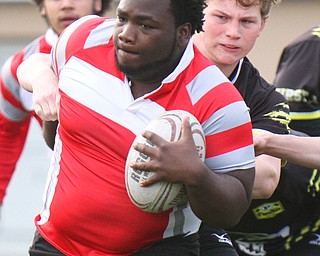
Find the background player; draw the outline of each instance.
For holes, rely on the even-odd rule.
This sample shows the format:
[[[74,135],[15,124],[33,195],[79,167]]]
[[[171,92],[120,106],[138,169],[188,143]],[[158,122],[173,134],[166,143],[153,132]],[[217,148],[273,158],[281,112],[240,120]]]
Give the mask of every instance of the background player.
[[[295,130],[303,132],[311,136],[320,136],[320,77],[319,73],[320,67],[320,24],[307,31],[285,47],[280,58],[274,82],[278,91],[282,93],[287,99],[290,107],[290,114],[292,121],[289,126]]]
[[[45,0],[33,0],[39,8],[40,14],[46,21],[49,27],[45,34],[36,39],[23,49],[8,59],[3,66],[1,73],[0,88],[1,86],[0,97],[0,208],[3,203],[7,188],[15,169],[26,141],[26,137],[29,129],[31,118],[35,117],[42,126],[42,122],[38,116],[34,113],[32,103],[32,94],[23,89],[19,84],[17,80],[16,71],[19,64],[33,54],[38,52],[49,53],[52,46],[65,28],[80,17],[91,14],[97,14],[102,15],[107,8],[109,7],[111,0],[80,0],[76,1],[66,0],[59,0],[55,1]]]

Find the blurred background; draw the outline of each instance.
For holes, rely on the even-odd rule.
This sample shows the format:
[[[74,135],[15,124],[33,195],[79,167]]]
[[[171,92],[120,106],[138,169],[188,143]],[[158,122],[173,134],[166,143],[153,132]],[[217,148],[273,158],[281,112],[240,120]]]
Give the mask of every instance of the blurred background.
[[[44,188],[49,162],[49,153],[42,139],[40,129],[37,124],[33,122],[27,139],[27,143],[11,183],[0,214],[0,256],[25,256],[33,237],[34,227],[33,220],[35,216],[41,208],[42,193]],[[258,40],[254,50],[250,53],[249,57],[267,81],[272,83],[280,56],[283,48],[296,37],[304,32],[311,27],[320,23],[320,0],[282,0],[281,4],[273,8],[265,30],[261,37]],[[31,1],[25,0],[0,0],[0,66],[11,55],[22,48],[34,39],[44,33],[46,29],[46,23],[40,16],[37,7]],[[114,8],[105,14],[106,16],[114,17]]]

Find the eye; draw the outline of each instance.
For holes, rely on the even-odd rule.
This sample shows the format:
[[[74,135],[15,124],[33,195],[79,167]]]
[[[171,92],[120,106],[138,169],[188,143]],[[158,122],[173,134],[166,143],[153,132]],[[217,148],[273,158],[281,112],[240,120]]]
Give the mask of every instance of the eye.
[[[240,21],[245,24],[249,24],[254,23],[252,20],[244,19]]]
[[[226,16],[220,15],[216,15],[216,17],[220,20],[225,20],[228,18]]]
[[[126,19],[125,18],[118,15],[117,17],[117,21],[123,23],[121,22],[126,22]]]
[[[140,24],[140,28],[141,27],[144,29],[149,30],[153,28],[152,26],[145,24]]]

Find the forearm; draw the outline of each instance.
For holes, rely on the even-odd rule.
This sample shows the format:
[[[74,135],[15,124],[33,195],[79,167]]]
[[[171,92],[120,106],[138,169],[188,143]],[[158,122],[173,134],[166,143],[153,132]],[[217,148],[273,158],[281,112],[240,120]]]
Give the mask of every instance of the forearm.
[[[253,190],[253,194],[252,195],[253,199],[262,199],[269,198],[274,192],[279,182],[281,171],[281,159],[277,158],[267,155],[261,155],[256,158],[256,172]]]
[[[58,104],[59,98],[58,89],[58,78],[55,73],[51,67],[51,56],[48,54],[42,54],[38,53],[31,55],[28,59],[21,63],[18,68],[17,75],[20,83],[22,87],[29,91],[33,92],[33,107],[35,112],[42,120],[47,121],[52,121],[57,120],[58,116]]]
[[[46,77],[46,81],[50,81],[52,78],[52,81],[57,81],[57,78],[53,71],[51,67],[51,55],[42,53],[35,53],[26,60],[20,64],[17,70],[17,75],[20,85],[29,92],[33,92],[33,87],[37,81],[42,81],[43,78]]]
[[[293,163],[299,164],[307,167],[314,168],[320,168],[320,138],[314,137],[300,137],[292,135],[269,135],[266,146],[265,150],[265,154],[271,155]]]

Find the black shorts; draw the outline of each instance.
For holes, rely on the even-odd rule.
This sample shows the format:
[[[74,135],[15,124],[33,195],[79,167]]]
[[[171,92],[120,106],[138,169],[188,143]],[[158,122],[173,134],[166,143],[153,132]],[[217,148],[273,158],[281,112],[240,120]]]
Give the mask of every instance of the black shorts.
[[[237,251],[236,247],[233,247],[231,240],[227,233],[223,230],[210,227],[206,224],[202,224],[199,231],[200,243],[201,247],[200,252],[200,256],[249,256],[253,255],[276,256],[320,256],[320,233],[310,232],[306,234],[302,237],[296,242],[293,241],[291,244],[291,248],[287,250],[285,248],[286,239],[283,239],[283,242],[278,244],[276,248],[272,246],[272,250],[268,245],[260,247],[256,246],[255,250],[259,249],[261,251],[252,251],[247,253],[241,250]],[[248,245],[251,249],[252,247],[249,242]]]
[[[181,235],[168,238],[164,239],[149,246],[140,250],[131,256],[199,256],[200,247],[198,234],[192,234],[190,235]],[[29,256],[61,256],[65,255],[50,244],[36,231],[33,242],[29,250]]]
[[[201,247],[200,250],[200,256],[238,256],[238,254],[233,246],[230,238],[226,232],[227,231],[225,231],[221,229],[213,228],[203,223],[202,223],[199,231],[200,243]]]

